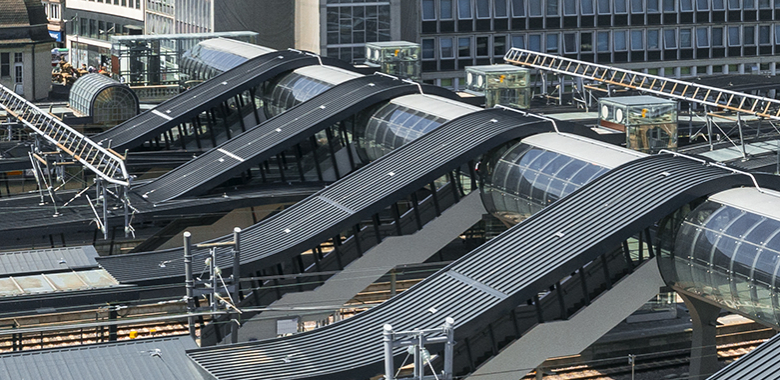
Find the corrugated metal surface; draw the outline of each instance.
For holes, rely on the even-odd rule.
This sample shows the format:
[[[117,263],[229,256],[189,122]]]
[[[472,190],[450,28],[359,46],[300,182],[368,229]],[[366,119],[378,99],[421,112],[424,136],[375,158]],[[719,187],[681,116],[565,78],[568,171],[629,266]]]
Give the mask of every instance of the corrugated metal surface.
[[[383,76],[366,76],[347,81],[243,133],[155,180],[134,190],[155,204],[187,195],[196,195],[206,191],[247,169],[278,154],[313,135],[317,132],[374,104],[402,95],[419,92],[420,88],[416,85]],[[452,96],[451,92],[437,87],[426,87],[424,91],[433,93]]]
[[[15,275],[26,273],[43,273],[68,269],[96,267],[98,262],[94,261],[98,254],[93,246],[82,246],[80,247],[68,247],[14,252],[0,253],[0,276]]]
[[[780,334],[778,334],[738,360],[732,363],[715,374],[707,379],[709,380],[773,380],[780,379]]]
[[[118,151],[135,147],[147,140],[182,123],[187,122],[199,113],[209,109],[234,96],[282,73],[302,66],[319,64],[318,58],[292,51],[284,51],[270,53],[254,58],[191,89],[163,103],[151,110],[143,113],[105,132],[92,137],[94,141],[102,142],[104,146],[111,140],[111,147]],[[322,58],[324,63],[331,65],[344,66],[345,63],[332,59]]]
[[[526,118],[515,112],[495,109],[473,113],[451,121],[433,131],[377,160],[280,213],[244,230],[242,234],[241,270],[253,270],[267,264],[278,262],[312,247],[378,212],[399,199],[494,147],[513,139],[550,131],[550,123],[533,118]],[[183,277],[182,249],[106,257],[99,258],[99,263],[122,283],[135,283],[148,280]],[[559,127],[571,131],[574,127],[567,123],[559,123]],[[219,262],[222,268],[230,268],[230,262]],[[200,271],[202,263],[196,260],[196,271]],[[233,240],[231,236],[216,240]],[[158,265],[162,262],[166,262],[164,269]]]
[[[683,158],[662,155],[638,159],[615,169],[499,236],[400,295],[381,305],[347,320],[306,333],[267,341],[187,351],[191,357],[218,379],[320,379],[367,378],[382,372],[382,325],[389,322],[396,330],[427,329],[439,327],[446,317],[454,317],[456,325],[456,340],[461,341],[484,328],[494,320],[621,242],[676,209],[696,198],[731,187],[751,184],[748,177]],[[405,355],[405,350],[397,350],[398,356]]]
[[[212,378],[197,367],[185,354],[185,350],[198,347],[188,336],[156,339],[143,339],[110,343],[11,353],[0,355],[0,378],[5,379],[44,380],[103,380],[107,379],[118,380],[170,380],[174,379],[207,380]]]

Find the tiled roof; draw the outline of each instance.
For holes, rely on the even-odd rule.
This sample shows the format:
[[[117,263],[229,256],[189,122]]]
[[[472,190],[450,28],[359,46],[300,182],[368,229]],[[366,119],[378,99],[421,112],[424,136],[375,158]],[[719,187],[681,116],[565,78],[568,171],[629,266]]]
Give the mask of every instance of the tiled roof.
[[[47,24],[47,19],[42,4],[39,0],[0,0],[0,27],[25,26]]]

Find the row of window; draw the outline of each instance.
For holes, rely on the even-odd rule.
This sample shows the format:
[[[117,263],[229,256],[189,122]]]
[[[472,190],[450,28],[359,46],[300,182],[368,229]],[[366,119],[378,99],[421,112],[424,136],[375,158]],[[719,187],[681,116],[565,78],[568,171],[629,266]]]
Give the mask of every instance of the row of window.
[[[123,35],[128,32],[123,24],[115,23],[92,19],[84,17],[79,17],[76,22],[70,23],[73,29],[69,32],[74,35],[103,40],[110,40],[110,36],[115,35]]]
[[[492,44],[490,36],[475,36],[425,38],[421,40],[423,60],[475,57],[504,56],[508,42],[510,46],[542,52],[560,54],[573,54],[585,52],[608,52],[658,50],[665,49],[684,49],[718,47],[747,47],[759,45],[764,46],[772,45],[772,25],[745,25],[741,26],[647,29],[601,31],[587,31],[505,35],[492,35]],[[774,26],[774,43],[780,43],[780,23]]]
[[[213,17],[212,12],[212,0],[176,0],[176,18],[175,33],[197,33],[212,32],[211,27],[211,21]]]
[[[119,5],[125,7],[133,8],[137,9],[141,9],[141,0],[90,0],[88,1],[108,4]]]
[[[53,20],[61,20],[61,12],[60,3],[50,3],[46,1],[42,1],[43,7],[48,19]]]
[[[19,84],[23,83],[23,53],[15,52],[13,55],[14,77],[14,83]],[[11,77],[11,68],[12,64],[11,59],[11,53],[0,53],[0,78],[7,77]]]
[[[172,16],[174,16],[174,0],[146,0],[146,11],[160,13]]]
[[[329,0],[326,11],[326,33],[327,53],[329,57],[339,58],[347,62],[361,62],[364,57],[364,47],[366,42],[391,41],[390,6],[390,1],[379,1],[345,0],[337,1]]]
[[[655,13],[667,13],[705,11],[735,11],[780,8],[780,0],[543,0],[421,0],[422,20],[442,20],[455,19],[525,17],[595,15]]]

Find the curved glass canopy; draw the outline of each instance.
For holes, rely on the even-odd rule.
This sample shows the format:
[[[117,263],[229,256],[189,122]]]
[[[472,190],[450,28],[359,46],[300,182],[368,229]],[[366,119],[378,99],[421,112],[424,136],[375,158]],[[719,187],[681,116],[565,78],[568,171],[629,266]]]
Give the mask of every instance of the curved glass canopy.
[[[499,151],[497,158],[488,158],[487,172],[481,194],[486,210],[508,224],[517,224],[548,205],[571,193],[582,186],[607,172],[608,168],[575,158],[570,156],[520,142],[505,150]]]
[[[272,49],[250,43],[228,38],[215,38],[200,42],[182,55],[180,69],[182,73],[187,75],[187,80],[196,80],[203,81],[235,67],[243,63],[252,58],[276,51]]]
[[[780,266],[780,219],[715,201],[713,197],[696,208],[686,216],[679,227],[672,251],[662,251],[662,257],[659,263],[662,275],[667,283],[675,287],[702,297],[728,308],[773,325],[780,325],[780,305],[778,301],[777,288],[780,284],[778,273]]]
[[[300,103],[304,102],[325,91],[333,87],[333,85],[324,81],[306,76],[296,72],[293,72],[282,77],[270,86],[272,89],[268,95],[264,97],[265,111],[268,118],[270,118],[280,114]]]
[[[76,81],[70,91],[69,103],[72,109],[82,116],[92,116],[92,123],[112,127],[139,114],[139,101],[135,92],[126,85],[104,75],[94,73],[83,76]]]
[[[378,158],[388,153],[394,149],[427,133],[449,120],[426,112],[390,102],[381,106],[369,116],[366,124],[360,124],[356,131],[358,150],[360,157],[365,161],[370,161]]]

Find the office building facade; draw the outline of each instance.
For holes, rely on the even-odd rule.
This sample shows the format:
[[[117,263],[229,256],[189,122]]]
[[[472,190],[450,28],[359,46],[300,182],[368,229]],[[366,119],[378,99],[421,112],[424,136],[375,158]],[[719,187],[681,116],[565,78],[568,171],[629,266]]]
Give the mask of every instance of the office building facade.
[[[769,0],[422,0],[402,0],[402,39],[422,44],[423,79],[449,88],[464,88],[464,66],[499,63],[508,48],[518,47],[670,77],[686,77],[726,73],[759,73],[774,74],[780,58],[773,56],[780,40],[780,1]]]

